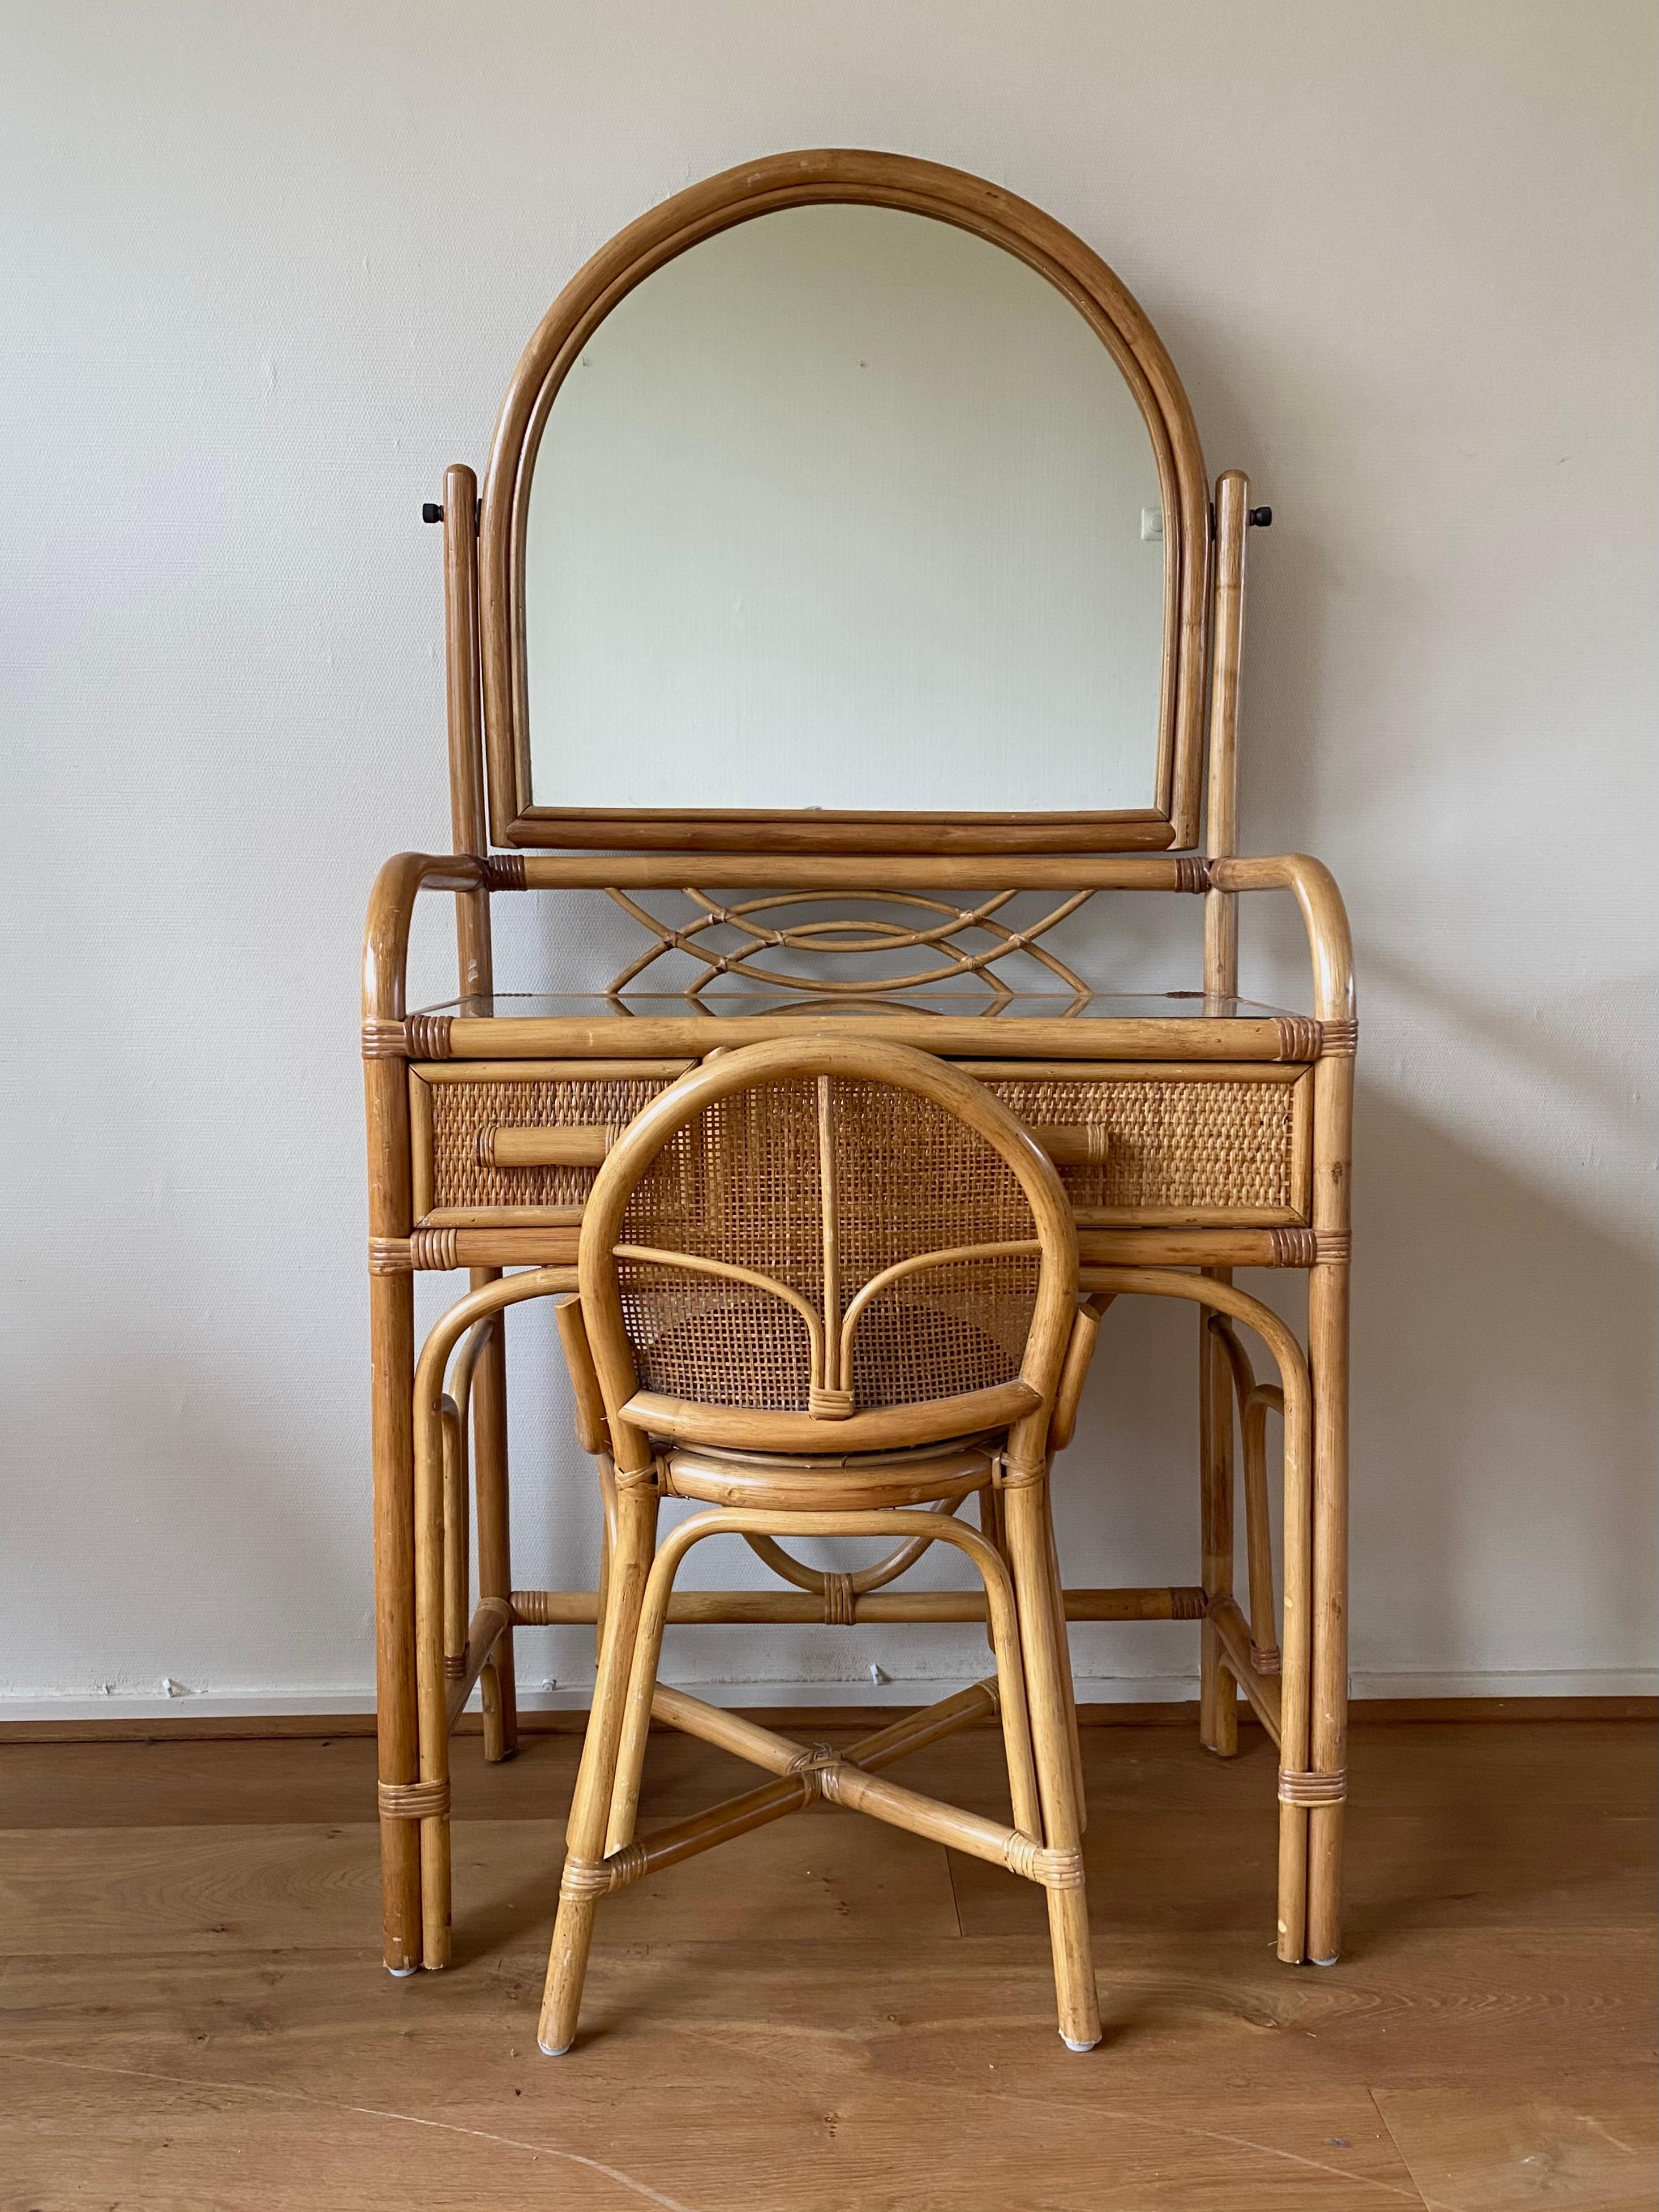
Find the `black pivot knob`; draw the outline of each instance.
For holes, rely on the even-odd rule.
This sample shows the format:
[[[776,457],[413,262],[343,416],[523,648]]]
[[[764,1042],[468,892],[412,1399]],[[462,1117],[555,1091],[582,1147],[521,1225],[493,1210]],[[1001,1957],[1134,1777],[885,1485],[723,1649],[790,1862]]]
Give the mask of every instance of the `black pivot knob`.
[[[444,517],[444,508],[441,503],[428,501],[422,503],[422,518],[423,523],[432,525],[441,523]]]
[[[1273,521],[1273,508],[1267,505],[1251,508],[1247,514],[1249,526],[1263,528],[1270,527]]]

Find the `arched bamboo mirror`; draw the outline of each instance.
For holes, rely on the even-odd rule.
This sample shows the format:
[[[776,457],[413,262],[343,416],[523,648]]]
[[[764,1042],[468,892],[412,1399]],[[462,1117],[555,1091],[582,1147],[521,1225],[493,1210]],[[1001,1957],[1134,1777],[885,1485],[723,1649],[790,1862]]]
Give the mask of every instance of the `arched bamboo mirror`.
[[[570,283],[531,341],[502,410],[483,504],[481,564],[484,699],[496,843],[717,851],[1095,851],[1189,845],[1196,837],[1208,529],[1202,460],[1183,394],[1155,333],[1097,256],[1036,209],[963,173],[889,155],[827,153],[781,156],[694,187],[623,232]]]

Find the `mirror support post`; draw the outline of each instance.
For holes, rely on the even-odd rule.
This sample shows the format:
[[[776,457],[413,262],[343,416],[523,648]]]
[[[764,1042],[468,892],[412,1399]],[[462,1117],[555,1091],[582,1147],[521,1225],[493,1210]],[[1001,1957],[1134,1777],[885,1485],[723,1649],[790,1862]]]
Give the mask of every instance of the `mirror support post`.
[[[1218,479],[1215,490],[1215,562],[1207,775],[1206,851],[1211,859],[1233,858],[1237,853],[1237,767],[1240,669],[1243,644],[1245,541],[1249,512],[1249,479],[1241,471],[1227,471]],[[1205,988],[1206,993],[1234,997],[1237,988],[1237,895],[1212,889],[1206,896]]]
[[[464,465],[452,465],[446,471],[442,509],[445,570],[447,707],[453,851],[484,858],[488,850],[483,823],[483,777],[479,718],[480,680],[477,537],[474,524],[477,495],[476,472]],[[483,888],[457,894],[459,986],[462,996],[486,995],[492,987],[489,893]]]
[[[445,568],[447,701],[453,843],[455,852],[488,860],[480,712],[481,692],[477,479],[472,468],[457,463],[445,472],[443,507]],[[469,1457],[474,1477],[479,1599],[508,1599],[511,1589],[504,1326],[498,1320],[479,1356],[471,1396],[472,1439]],[[462,997],[488,997],[494,988],[489,892],[486,880],[476,890],[456,894],[459,988]],[[493,1761],[510,1756],[516,1747],[517,1723],[513,1634],[510,1626],[503,1632],[482,1676],[485,1757]],[[474,1291],[498,1279],[499,1268],[474,1268],[469,1277]]]
[[[1249,524],[1249,479],[1242,471],[1229,471],[1218,478],[1214,496],[1213,591],[1205,848],[1210,859],[1234,858],[1237,851],[1237,772],[1239,684],[1243,639],[1245,537]],[[1199,1314],[1201,1576],[1208,1608],[1232,1597],[1234,1540],[1234,1411],[1232,1385],[1222,1345],[1209,1328],[1206,1312]],[[1201,1631],[1200,1741],[1218,1756],[1233,1756],[1237,1749],[1237,1692],[1213,1618],[1206,1617]],[[1212,887],[1205,896],[1204,987],[1206,994],[1234,998],[1238,988],[1237,894]],[[1218,1281],[1231,1281],[1230,1268],[1206,1269]]]

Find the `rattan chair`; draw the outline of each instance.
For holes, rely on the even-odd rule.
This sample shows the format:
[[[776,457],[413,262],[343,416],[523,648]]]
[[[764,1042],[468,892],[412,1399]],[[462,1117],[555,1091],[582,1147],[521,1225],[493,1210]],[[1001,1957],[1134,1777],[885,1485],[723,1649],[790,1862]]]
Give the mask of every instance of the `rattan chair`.
[[[1086,1917],[1076,1721],[1049,1515],[1048,1460],[1069,1433],[1094,1327],[1079,1311],[1074,1225],[1057,1173],[1019,1124],[982,1086],[929,1054],[872,1042],[818,1039],[763,1044],[718,1054],[660,1095],[622,1134],[596,1178],[580,1228],[579,1296],[559,1309],[584,1439],[597,1453],[605,1498],[608,1556],[598,1678],[574,1799],[539,2033],[542,2051],[557,2056],[572,2046],[597,1908],[607,1892],[821,1797],[1006,1866],[1047,1891],[1060,2033],[1072,2050],[1091,2049],[1101,2033]],[[803,1744],[657,1683],[662,1632],[677,1570],[693,1544],[720,1532],[741,1534],[775,1561],[786,1535],[897,1537],[906,1559],[938,1540],[964,1551],[984,1580],[996,1676],[839,1752]],[[775,1778],[746,1796],[641,1837],[635,1832],[647,1733],[653,1718],[741,1754]],[[968,1721],[1000,1709],[1013,1826],[935,1801],[881,1778],[876,1770]],[[658,1501],[669,1494],[708,1506],[657,1543]],[[977,1494],[978,1530],[951,1516]]]

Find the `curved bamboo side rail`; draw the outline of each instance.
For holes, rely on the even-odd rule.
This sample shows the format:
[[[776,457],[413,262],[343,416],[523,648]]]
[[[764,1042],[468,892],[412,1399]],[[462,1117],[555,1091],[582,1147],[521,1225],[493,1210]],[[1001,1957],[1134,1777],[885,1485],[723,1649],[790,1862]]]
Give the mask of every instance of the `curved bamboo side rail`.
[[[1261,1339],[1278,1364],[1284,1396],[1285,1448],[1285,1570],[1283,1667],[1279,1709],[1280,1789],[1278,1956],[1287,1963],[1300,1963],[1307,1954],[1309,1861],[1308,1805],[1283,1793],[1298,1787],[1310,1771],[1313,1575],[1311,1385],[1307,1361],[1290,1328],[1265,1305],[1228,1283],[1164,1271],[1123,1268],[1095,1271],[1113,1290],[1178,1298],[1209,1307],[1246,1324]]]
[[[1308,939],[1312,965],[1316,1018],[1323,1023],[1351,1024],[1356,1018],[1352,940],[1346,908],[1333,875],[1323,864],[1308,854],[1218,858],[1209,863],[1209,879],[1214,889],[1225,892],[1286,889],[1296,897]]]
[[[1251,1662],[1259,1674],[1277,1674],[1280,1668],[1266,1467],[1266,1429],[1269,1412],[1283,1413],[1283,1392],[1280,1386],[1258,1382],[1248,1355],[1225,1316],[1212,1315],[1206,1326],[1226,1355],[1243,1435],[1248,1572],[1250,1599]]]
[[[489,883],[487,862],[474,855],[408,852],[390,857],[378,872],[371,893],[365,932],[362,1011],[366,1026],[378,1021],[401,1021],[404,1017],[408,941],[416,900],[424,888],[462,893],[476,892]]]
[[[453,1678],[465,1671],[469,1627],[471,1496],[471,1492],[469,1443],[474,1377],[481,1353],[496,1323],[482,1321],[473,1325],[450,1370],[450,1390],[442,1401],[444,1438],[446,1606],[445,1648],[446,1669]]]
[[[436,1322],[416,1362],[413,1401],[413,1558],[415,1595],[415,1662],[419,1781],[431,1795],[419,1817],[422,1963],[431,1970],[448,1964],[449,1834],[447,1808],[448,1755],[452,1695],[445,1663],[446,1575],[443,1388],[450,1356],[461,1338],[481,1322],[491,1323],[506,1306],[564,1289],[562,1270],[538,1270],[496,1279],[470,1291]],[[504,1595],[492,1601],[493,1635],[477,1614],[474,1624],[485,1631],[467,1652],[467,1670],[459,1685],[461,1699],[487,1665],[498,1638],[512,1628],[512,1604]]]
[[[925,1554],[934,1540],[930,1536],[912,1537],[879,1560],[838,1577],[796,1559],[771,1538],[759,1535],[746,1538],[749,1548],[784,1580],[802,1591],[825,1598],[827,1620],[838,1597],[846,1601],[848,1625],[855,1618],[856,1600],[876,1592],[902,1575]],[[922,1510],[953,1516],[964,1500],[958,1498],[942,1499]]]

